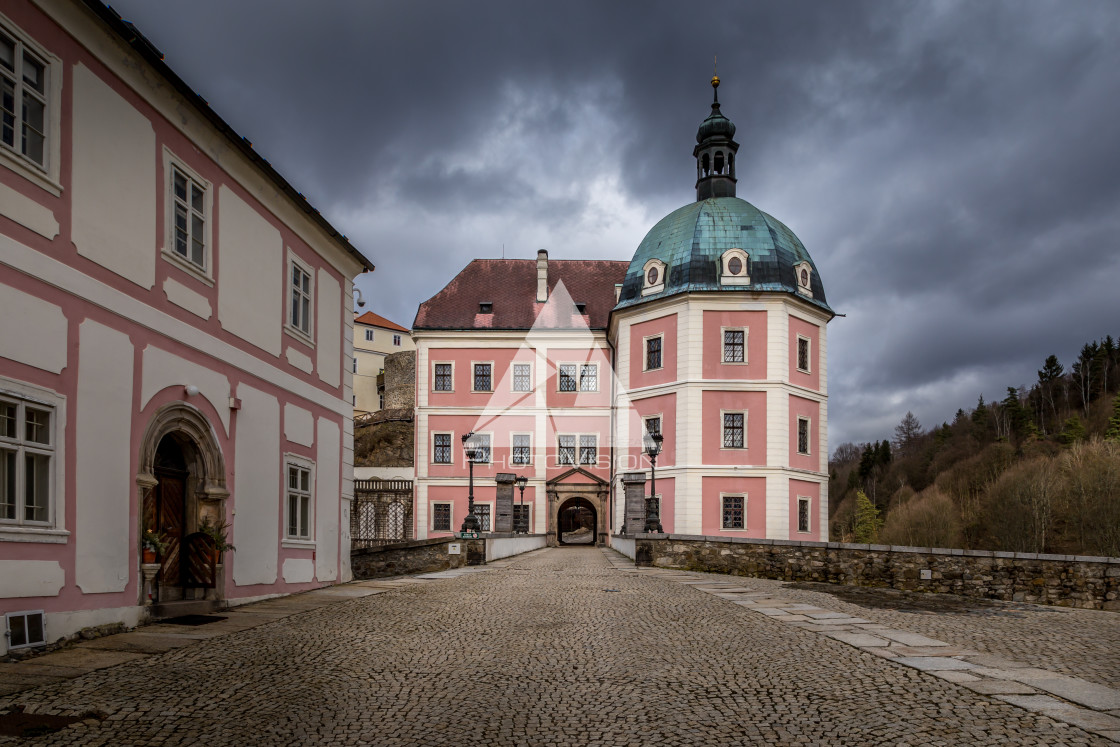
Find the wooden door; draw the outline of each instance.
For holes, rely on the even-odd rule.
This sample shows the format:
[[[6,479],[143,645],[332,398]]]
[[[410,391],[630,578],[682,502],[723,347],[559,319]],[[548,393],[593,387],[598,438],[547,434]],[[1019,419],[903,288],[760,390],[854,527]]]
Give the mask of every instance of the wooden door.
[[[162,584],[173,586],[182,586],[181,553],[185,527],[185,486],[186,474],[176,470],[157,469],[155,471],[157,479],[155,515],[156,529],[166,546],[161,559],[160,578]]]

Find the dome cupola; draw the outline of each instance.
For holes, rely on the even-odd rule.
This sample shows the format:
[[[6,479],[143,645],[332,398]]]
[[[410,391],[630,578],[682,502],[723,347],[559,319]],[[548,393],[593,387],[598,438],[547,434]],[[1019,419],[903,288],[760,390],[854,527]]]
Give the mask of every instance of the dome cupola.
[[[701,124],[696,135],[697,144],[693,151],[697,162],[697,177],[696,188],[698,201],[714,197],[732,197],[736,196],[735,155],[739,146],[733,139],[736,129],[734,124],[721,113],[718,98],[718,87],[720,80],[717,74],[711,81],[713,92],[713,101],[711,113]]]

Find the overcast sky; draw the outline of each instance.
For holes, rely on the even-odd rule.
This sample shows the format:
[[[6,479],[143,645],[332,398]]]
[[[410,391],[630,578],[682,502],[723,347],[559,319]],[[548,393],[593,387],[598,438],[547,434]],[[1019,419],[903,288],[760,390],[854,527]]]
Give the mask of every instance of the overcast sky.
[[[410,2],[251,0],[123,0],[112,5],[166,54],[166,62],[377,265],[376,273],[359,281],[370,309],[410,327],[418,304],[435,293],[473,257],[532,257],[542,247],[554,258],[629,258],[658,218],[695,199],[692,150],[696,128],[709,112],[712,57],[718,54],[722,111],[738,126],[738,195],[790,226],[813,256],[837,318],[829,326],[830,444],[887,438],[908,408],[928,427],[953,418],[956,408],[1004,396],[1007,386],[1031,385],[1046,355],[1056,354],[1068,368],[1083,342],[1120,333],[1120,8],[1114,0],[943,2],[562,2]]]

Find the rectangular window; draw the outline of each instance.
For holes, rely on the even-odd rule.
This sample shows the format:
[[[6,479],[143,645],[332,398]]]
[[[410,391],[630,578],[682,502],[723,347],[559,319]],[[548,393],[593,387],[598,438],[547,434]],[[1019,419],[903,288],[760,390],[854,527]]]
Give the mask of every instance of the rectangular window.
[[[531,438],[530,434],[513,434],[512,439],[512,464],[517,465],[526,465],[530,464],[531,452]]]
[[[577,390],[577,366],[574,364],[561,364],[559,367],[559,391],[564,392],[573,392]]]
[[[452,464],[452,433],[433,433],[433,456],[432,461],[436,464]]]
[[[810,428],[810,422],[808,418],[799,417],[797,426],[798,452],[800,454],[806,455],[810,453],[810,438],[809,434]]]
[[[51,522],[51,505],[55,444],[53,419],[54,409],[48,406],[12,397],[2,397],[0,401],[0,522],[9,524],[41,526]]]
[[[596,465],[598,457],[597,448],[597,435],[579,435],[579,446],[580,450],[579,459],[581,465]]]
[[[399,335],[393,335],[393,345],[396,346],[401,346],[402,342],[402,340],[401,335],[397,334]]]
[[[723,448],[730,448],[739,449],[744,448],[744,437],[745,413],[741,412],[729,413],[723,413]]]
[[[474,373],[473,380],[473,390],[477,392],[487,392],[492,391],[492,364],[488,363],[475,363],[473,369]]]
[[[810,532],[810,520],[811,500],[807,498],[798,497],[798,531],[806,533]]]
[[[172,188],[173,238],[171,246],[176,255],[189,262],[200,270],[206,271],[206,216],[205,209],[206,187],[190,177],[179,166],[172,166]]]
[[[475,514],[479,520],[480,527],[480,531],[485,532],[491,531],[491,506],[487,503],[481,503],[475,502]]]
[[[520,392],[528,392],[532,390],[531,373],[531,366],[527,363],[515,363],[513,366],[513,391]]]
[[[661,369],[662,365],[662,336],[647,338],[645,342],[645,370]]]
[[[6,623],[7,647],[10,650],[46,645],[43,610],[38,611],[12,612],[5,614]]]
[[[311,336],[311,319],[312,299],[311,270],[292,257],[290,264],[290,287],[289,323],[291,328],[306,336]]]
[[[531,505],[520,503],[514,504],[513,523],[514,532],[527,533],[530,531],[530,519]]]
[[[290,539],[309,540],[311,536],[312,508],[312,483],[310,466],[288,462],[287,467],[287,507],[286,536]]]
[[[721,506],[722,518],[722,528],[726,530],[738,530],[745,529],[745,496],[722,496]]]
[[[557,460],[559,465],[575,465],[576,459],[576,435],[558,435],[558,455]]]
[[[745,362],[745,332],[741,329],[726,329],[723,333],[723,362],[732,363],[741,363]]]
[[[492,461],[492,443],[490,434],[474,434],[478,444],[478,451],[476,456],[475,463],[488,464]]]
[[[452,504],[448,503],[432,503],[432,531],[437,532],[447,532],[451,531],[452,515]]]
[[[645,427],[647,432],[651,435],[661,433],[661,416],[656,416],[654,417],[645,418]]]
[[[434,366],[434,382],[433,391],[453,391],[453,368],[451,363],[436,363]]]
[[[581,364],[580,371],[579,387],[581,392],[593,392],[598,391],[598,364]]]
[[[352,357],[352,373],[357,374],[358,372],[358,361],[356,357]]]
[[[810,340],[799,336],[797,339],[797,369],[806,373],[810,372]]]
[[[41,168],[46,168],[48,119],[47,111],[48,103],[47,80],[50,67],[47,62],[28,49],[22,40],[0,30],[0,144]]]
[[[368,342],[374,342],[374,330],[370,329],[365,329],[365,340]]]

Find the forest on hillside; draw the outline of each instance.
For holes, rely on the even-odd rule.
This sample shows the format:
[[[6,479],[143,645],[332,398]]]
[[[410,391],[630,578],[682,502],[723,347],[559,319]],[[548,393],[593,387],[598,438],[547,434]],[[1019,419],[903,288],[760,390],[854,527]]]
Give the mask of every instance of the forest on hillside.
[[[1085,345],[1068,372],[1056,356],[1048,356],[1030,389],[1008,387],[1005,398],[986,403],[982,396],[973,408],[958,410],[952,421],[927,429],[908,411],[889,439],[863,444],[844,443],[837,447],[830,461],[830,538],[836,541],[1045,553],[1120,556],[1120,393],[1120,348],[1111,336]]]

